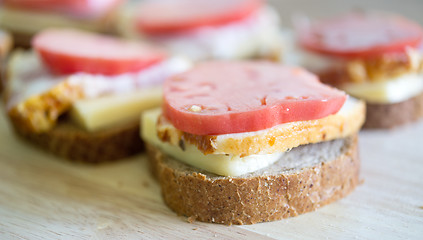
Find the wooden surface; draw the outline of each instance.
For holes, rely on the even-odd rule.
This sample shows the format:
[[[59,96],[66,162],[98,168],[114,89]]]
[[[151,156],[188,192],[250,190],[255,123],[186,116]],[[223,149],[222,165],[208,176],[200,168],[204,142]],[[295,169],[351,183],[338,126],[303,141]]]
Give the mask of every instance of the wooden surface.
[[[362,132],[360,142],[362,161],[362,175],[363,183],[347,198],[308,214],[280,221],[246,226],[226,226],[196,222],[188,223],[186,218],[177,216],[163,204],[158,184],[152,179],[147,169],[146,155],[141,155],[121,162],[97,166],[74,164],[53,157],[16,138],[11,131],[5,118],[1,114],[0,119],[0,239],[179,239],[275,239],[415,239],[423,239],[423,122],[391,131],[371,131]]]

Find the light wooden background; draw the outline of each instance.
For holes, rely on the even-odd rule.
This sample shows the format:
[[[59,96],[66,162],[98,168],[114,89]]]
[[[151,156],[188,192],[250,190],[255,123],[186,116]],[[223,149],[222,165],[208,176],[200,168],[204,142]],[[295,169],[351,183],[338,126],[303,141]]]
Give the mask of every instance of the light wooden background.
[[[0,239],[182,239],[273,239],[419,239],[423,238],[423,122],[390,131],[365,131],[360,134],[360,142],[362,161],[362,175],[363,183],[347,198],[308,214],[284,220],[247,226],[226,226],[202,223],[188,223],[186,218],[177,216],[163,204],[158,185],[151,177],[147,169],[145,154],[116,163],[94,166],[70,163],[51,156],[16,138],[11,131],[3,115],[0,115]]]

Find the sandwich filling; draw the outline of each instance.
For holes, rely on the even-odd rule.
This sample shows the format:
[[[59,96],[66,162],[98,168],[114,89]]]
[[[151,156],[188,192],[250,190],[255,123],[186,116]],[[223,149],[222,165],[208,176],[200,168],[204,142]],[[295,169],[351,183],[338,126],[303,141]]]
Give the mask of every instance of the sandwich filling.
[[[141,120],[142,138],[166,154],[192,166],[223,176],[237,176],[266,167],[281,159],[284,153],[295,147],[349,136],[358,131],[364,121],[365,106],[363,102],[352,98],[342,101],[342,93],[314,81],[313,77],[297,69],[261,62],[211,62],[202,64],[189,71],[172,77],[165,82],[163,110],[153,110],[145,112]],[[240,95],[229,96],[224,92],[233,86],[237,86]],[[267,123],[263,122],[268,114],[273,119],[278,119],[276,124],[269,127],[264,127]],[[257,106],[255,100],[265,93],[267,101],[266,105]],[[284,109],[289,106],[290,111],[278,116],[274,110],[278,108]],[[185,101],[200,107],[197,109],[185,108]],[[318,117],[308,115],[314,110],[319,109],[314,113],[328,112]],[[268,90],[283,88],[274,97]],[[326,105],[317,108],[313,98]],[[232,79],[230,84],[218,85],[226,79]],[[333,101],[339,97],[342,104],[338,107]],[[201,88],[206,87],[214,89],[206,93]],[[166,108],[174,108],[177,113],[173,113]],[[211,134],[206,131],[218,131],[218,134]],[[296,98],[296,94],[300,94],[305,98]],[[233,125],[244,131],[234,130]],[[297,118],[287,121],[283,120],[291,117]],[[290,98],[285,98],[284,94],[289,94]],[[264,128],[255,130],[258,125]],[[191,93],[190,89],[195,89],[195,93]],[[335,110],[327,112],[331,107]],[[299,108],[301,113],[296,115]],[[209,124],[208,119],[212,120]]]
[[[341,58],[332,57],[310,52],[303,50],[301,53],[301,61],[304,67],[318,74],[323,82],[336,86],[354,96],[372,103],[395,103],[404,101],[420,94],[423,90],[423,53],[417,49],[408,48],[405,53],[398,56],[387,55],[369,60],[363,59],[359,59],[349,60]]]
[[[225,59],[244,58],[259,55],[269,55],[273,53],[276,57],[281,51],[281,38],[278,25],[279,19],[275,10],[266,5],[246,18],[216,26],[205,26],[174,33],[149,34],[138,30],[135,25],[133,17],[135,12],[127,16],[123,16],[120,28],[124,35],[130,38],[139,39],[146,39],[159,44],[178,54],[184,55],[194,60],[210,59],[214,58]]]
[[[54,127],[61,115],[70,112],[71,119],[89,131],[93,131],[126,121],[137,119],[142,110],[158,106],[161,101],[161,90],[160,85],[166,77],[190,68],[190,62],[180,57],[170,57],[148,67],[135,72],[112,75],[93,74],[84,72],[79,72],[68,75],[55,75],[44,65],[39,56],[33,52],[16,52],[11,58],[8,71],[7,107],[9,114],[14,121],[19,121],[22,127],[34,132],[45,132]],[[118,108],[121,114],[115,114]]]
[[[300,53],[303,65],[319,75],[322,81],[339,88],[354,96],[361,98],[371,103],[387,104],[401,102],[419,95],[423,90],[423,54],[422,50],[423,38],[423,29],[417,24],[399,16],[380,13],[351,13],[345,15],[312,23],[300,24],[297,30],[298,39],[302,49]]]
[[[297,146],[331,140],[352,135],[359,130],[364,121],[364,115],[365,109],[363,103],[353,98],[349,98],[338,113],[325,118],[312,121],[303,121],[287,123],[276,126],[272,128],[259,131],[233,134],[226,134],[213,136],[217,148],[212,152],[206,154],[204,149],[199,148],[201,141],[189,141],[184,138],[180,131],[170,124],[166,125],[165,131],[159,120],[162,113],[160,109],[155,109],[144,112],[141,122],[141,135],[143,140],[157,147],[164,153],[182,162],[218,175],[227,176],[237,176],[256,171],[266,167],[281,159],[284,153]],[[246,146],[243,142],[256,143],[255,147],[250,145]],[[163,138],[164,134],[168,137]]]

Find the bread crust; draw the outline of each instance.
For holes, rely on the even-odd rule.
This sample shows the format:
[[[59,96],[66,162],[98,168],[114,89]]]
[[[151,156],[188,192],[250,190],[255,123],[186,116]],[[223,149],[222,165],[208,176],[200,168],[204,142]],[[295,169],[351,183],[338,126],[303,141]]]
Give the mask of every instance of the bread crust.
[[[11,32],[14,42],[14,47],[17,48],[29,49],[31,46],[31,40],[33,35],[32,34],[16,32],[12,31]]]
[[[175,168],[174,162],[179,162],[170,158],[151,145],[147,144],[147,150],[153,171],[160,183],[165,203],[178,214],[187,216],[191,220],[195,220],[225,224],[251,224],[277,220],[309,212],[343,197],[352,191],[359,182],[359,175],[360,163],[358,155],[358,136],[354,135],[343,140],[341,149],[334,159],[327,161],[321,161],[317,164],[296,170],[286,169],[277,174],[259,171],[256,175],[252,174],[235,177],[223,177],[192,168],[181,163],[182,167]],[[273,165],[267,168],[274,168],[278,166]]]
[[[423,92],[418,95],[414,97],[404,101],[397,103],[387,104],[383,104],[367,103],[366,117],[366,121],[363,127],[366,128],[392,128],[409,123],[414,122],[418,120],[423,117]]]
[[[53,154],[73,161],[91,163],[100,163],[119,159],[133,155],[142,151],[144,147],[139,135],[139,121],[135,121],[94,132],[88,132],[74,125],[68,120],[62,120],[50,131],[42,133],[35,133],[27,130],[12,122],[15,132],[26,140]]]

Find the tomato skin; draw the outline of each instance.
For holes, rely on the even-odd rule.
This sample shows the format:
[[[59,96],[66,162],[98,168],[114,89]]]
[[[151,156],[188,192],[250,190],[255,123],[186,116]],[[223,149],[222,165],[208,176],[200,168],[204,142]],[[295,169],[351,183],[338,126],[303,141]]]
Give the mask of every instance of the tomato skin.
[[[155,64],[161,61],[163,59],[160,57],[144,61],[130,60],[126,60],[116,61],[108,59],[91,59],[82,57],[65,55],[59,54],[52,54],[48,51],[44,50],[39,50],[38,52],[41,57],[43,61],[49,68],[52,73],[59,75],[66,75],[81,72],[93,74],[99,74],[111,76],[133,72],[136,72]]]
[[[322,84],[312,75],[296,68],[286,67],[275,64],[262,62],[209,62],[182,74],[176,76],[167,80],[164,85],[164,96],[163,113],[177,129],[196,135],[216,135],[256,131],[266,129],[283,123],[323,118],[340,110],[346,99],[346,95],[342,92],[326,86]],[[211,79],[216,79],[216,82],[205,81],[201,82],[202,76],[207,76]],[[212,87],[209,91],[201,89],[208,84]],[[253,74],[241,72],[253,68]],[[279,73],[282,77],[269,80],[273,76],[278,76]],[[271,93],[274,89],[281,92]],[[284,88],[288,89],[285,93]]]
[[[209,26],[218,26],[243,19],[249,16],[258,10],[263,4],[264,0],[230,0],[232,1],[220,0],[211,1],[207,0],[181,0],[183,1],[159,3],[161,2],[148,1],[144,4],[141,4],[135,22],[136,27],[141,33],[154,34],[169,34],[192,30],[200,27]]]
[[[176,128],[189,133],[197,135],[217,135],[235,133],[252,132],[267,129],[280,124],[298,121],[304,121],[322,118],[335,113],[340,109],[346,100],[346,96],[336,97],[325,101],[316,101],[308,102],[307,105],[300,103],[286,103],[279,107],[274,107],[270,109],[262,109],[245,113],[233,113],[226,115],[215,115],[205,118],[200,115],[192,114],[189,116],[183,116],[168,105],[164,105],[164,113]]]
[[[51,72],[57,74],[70,74],[80,72],[95,74],[111,75],[115,75],[139,71],[147,67],[163,60],[166,56],[165,52],[150,46],[144,45],[140,43],[127,42],[115,38],[74,30],[58,30],[53,29],[46,30],[36,35],[32,42],[34,48]]]
[[[370,58],[392,53],[404,53],[407,47],[417,48],[423,42],[423,29],[418,24],[399,16],[377,13],[351,13],[345,15],[316,22],[304,29],[299,29],[298,34],[299,44],[306,49],[313,52],[325,55],[349,59],[356,58]]]

